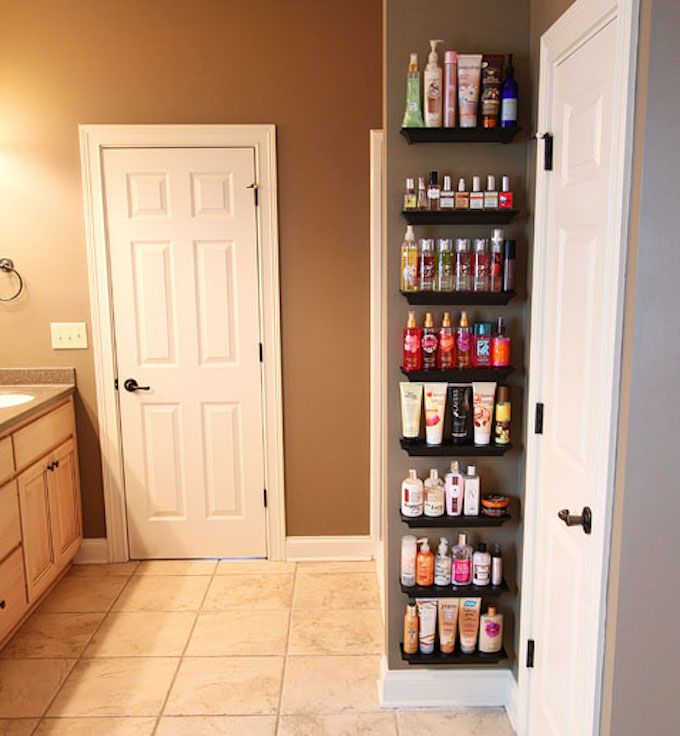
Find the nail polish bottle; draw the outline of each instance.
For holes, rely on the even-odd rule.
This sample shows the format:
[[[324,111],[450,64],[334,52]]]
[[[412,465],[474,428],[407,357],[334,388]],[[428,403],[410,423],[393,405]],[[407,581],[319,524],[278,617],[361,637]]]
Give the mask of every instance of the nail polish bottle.
[[[470,203],[469,201],[470,197],[469,192],[466,191],[465,179],[461,177],[458,183],[458,190],[455,196],[455,205],[456,209],[469,209]]]
[[[440,207],[440,186],[438,182],[438,171],[431,171],[427,191],[428,211],[439,211]]]
[[[481,182],[479,176],[473,176],[473,180],[472,191],[469,197],[469,209],[484,209],[484,194],[481,189]]]
[[[513,207],[513,194],[510,190],[510,180],[508,176],[504,175],[502,178],[502,190],[499,194],[498,203],[499,208],[508,209]]]
[[[487,180],[487,188],[484,194],[484,209],[497,209],[499,200],[497,191],[496,190],[496,185],[495,176],[491,175],[488,175]]]

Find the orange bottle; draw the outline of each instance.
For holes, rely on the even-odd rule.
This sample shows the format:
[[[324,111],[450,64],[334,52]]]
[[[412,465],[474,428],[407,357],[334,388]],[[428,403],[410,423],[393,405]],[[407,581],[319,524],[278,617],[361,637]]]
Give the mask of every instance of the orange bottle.
[[[434,554],[430,551],[429,542],[427,538],[423,538],[418,540],[420,547],[416,557],[416,584],[419,586],[431,586],[434,582]]]
[[[415,602],[411,601],[407,604],[404,620],[404,626],[403,643],[404,653],[409,654],[416,654],[418,650],[419,621]]]

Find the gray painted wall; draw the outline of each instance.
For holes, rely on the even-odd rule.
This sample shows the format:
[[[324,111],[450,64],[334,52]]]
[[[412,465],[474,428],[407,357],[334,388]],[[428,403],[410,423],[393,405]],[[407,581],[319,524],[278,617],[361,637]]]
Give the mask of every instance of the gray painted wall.
[[[680,412],[680,340],[675,336],[680,322],[680,217],[678,175],[680,171],[680,46],[676,37],[680,26],[680,4],[675,0],[644,0],[642,18],[634,172],[622,392],[622,422],[616,516],[612,554],[612,584],[602,733],[617,736],[637,736],[644,733],[666,736],[680,733],[680,634],[678,630],[680,599],[678,580],[680,549],[677,542],[680,499],[678,484],[678,419]]]

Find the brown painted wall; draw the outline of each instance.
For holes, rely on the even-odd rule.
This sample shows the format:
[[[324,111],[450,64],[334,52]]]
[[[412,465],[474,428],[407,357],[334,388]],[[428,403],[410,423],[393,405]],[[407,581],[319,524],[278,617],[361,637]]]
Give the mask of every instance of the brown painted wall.
[[[0,365],[75,365],[79,387],[78,416],[86,537],[103,536],[104,522],[91,351],[54,352],[49,347],[49,321],[90,321],[82,209],[77,125],[90,123],[275,123],[278,127],[285,446],[288,533],[295,536],[368,533],[369,312],[369,130],[381,126],[381,0],[346,0],[320,3],[312,0],[191,0],[0,0],[0,256],[13,257],[27,282],[27,295],[21,302],[0,308]]]

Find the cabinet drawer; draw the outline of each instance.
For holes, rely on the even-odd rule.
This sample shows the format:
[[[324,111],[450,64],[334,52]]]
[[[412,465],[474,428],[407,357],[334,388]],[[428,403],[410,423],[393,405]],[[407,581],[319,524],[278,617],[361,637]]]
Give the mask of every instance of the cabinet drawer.
[[[71,436],[75,433],[75,422],[72,402],[68,402],[14,433],[13,437],[14,445],[14,453],[18,469],[23,469]]]
[[[0,487],[0,561],[12,550],[19,545],[21,538],[21,532],[19,511],[17,486],[15,481],[3,487]]]
[[[7,480],[13,475],[15,470],[12,446],[12,439],[10,436],[0,440],[0,485]]]
[[[21,550],[18,549],[2,562],[0,562],[0,642],[2,642],[26,612],[28,607],[25,584],[24,570]]]

